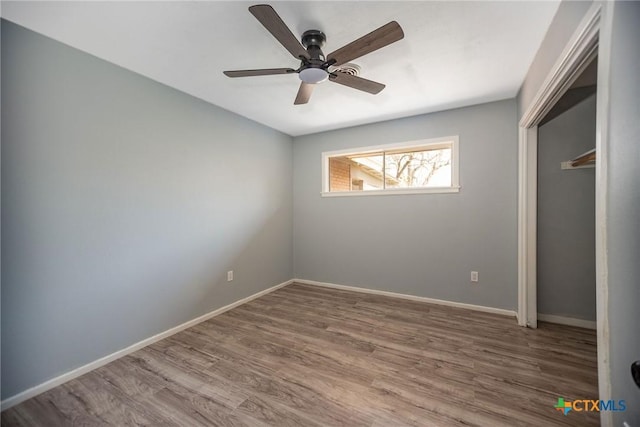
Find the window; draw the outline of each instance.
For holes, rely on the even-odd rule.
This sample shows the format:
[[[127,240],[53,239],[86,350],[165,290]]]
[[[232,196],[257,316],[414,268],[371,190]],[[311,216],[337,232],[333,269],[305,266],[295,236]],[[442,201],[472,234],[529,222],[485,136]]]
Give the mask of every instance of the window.
[[[458,169],[458,136],[403,143],[322,153],[323,177],[323,196],[402,194],[459,192]]]

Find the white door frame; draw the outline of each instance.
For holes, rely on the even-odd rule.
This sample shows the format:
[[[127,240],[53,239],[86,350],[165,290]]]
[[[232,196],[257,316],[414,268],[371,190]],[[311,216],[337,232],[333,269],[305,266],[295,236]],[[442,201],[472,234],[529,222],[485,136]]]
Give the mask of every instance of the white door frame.
[[[538,128],[539,123],[596,55],[598,51],[598,35],[600,27],[601,5],[598,3],[593,5],[581,23],[524,114],[519,123],[519,162],[518,227],[518,292],[519,296],[518,307],[518,321],[520,325],[535,328],[537,324],[536,295],[536,243],[537,201],[537,162]]]
[[[607,148],[606,134],[608,120],[607,113],[609,93],[609,66],[610,46],[599,42],[611,39],[609,34],[601,34],[601,30],[610,32],[611,7],[605,2],[596,1],[590,8],[519,122],[519,174],[518,199],[518,325],[537,328],[536,274],[537,226],[537,156],[539,123],[596,55],[599,59],[598,64],[596,128],[596,259],[596,272],[598,355],[599,399],[609,399],[611,395],[609,360],[608,290],[606,252],[606,204],[607,172],[606,168]],[[611,412],[601,412],[601,423],[605,426],[612,425]]]

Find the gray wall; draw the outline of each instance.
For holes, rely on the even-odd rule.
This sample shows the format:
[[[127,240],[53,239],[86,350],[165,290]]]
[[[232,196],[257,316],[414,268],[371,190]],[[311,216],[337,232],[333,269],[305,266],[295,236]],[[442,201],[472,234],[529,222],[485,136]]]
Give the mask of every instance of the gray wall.
[[[608,217],[607,226],[607,249],[609,322],[611,338],[610,356],[611,364],[612,398],[626,400],[628,410],[623,413],[614,413],[614,425],[621,425],[624,419],[632,426],[640,426],[640,389],[631,381],[630,364],[635,360],[640,360],[640,258],[640,75],[640,50],[637,45],[640,40],[640,2],[616,2],[606,4],[607,11],[613,11],[612,20],[605,19],[605,26],[601,33],[601,44],[611,45],[609,84],[609,104],[605,107],[608,123],[608,154],[607,169],[608,179],[606,204]]]
[[[515,99],[294,138],[294,272],[296,278],[328,282],[508,309],[515,309],[517,305],[517,199],[517,140]],[[321,152],[332,150],[447,136],[459,135],[461,193],[440,194],[344,197],[321,197]],[[470,284],[470,270],[479,270],[479,284]]]
[[[2,21],[2,399],[7,398],[58,375],[292,277],[292,138],[17,26]],[[226,284],[226,270],[235,269],[235,281]]]
[[[571,159],[595,147],[596,99],[595,94],[539,128],[538,169],[537,299],[538,313],[596,321],[595,255],[595,169],[561,170],[560,163]]]
[[[518,120],[531,102],[568,42],[570,38],[587,11],[592,6],[592,1],[562,1],[539,49],[529,69],[526,77],[522,85],[517,98],[518,102]]]

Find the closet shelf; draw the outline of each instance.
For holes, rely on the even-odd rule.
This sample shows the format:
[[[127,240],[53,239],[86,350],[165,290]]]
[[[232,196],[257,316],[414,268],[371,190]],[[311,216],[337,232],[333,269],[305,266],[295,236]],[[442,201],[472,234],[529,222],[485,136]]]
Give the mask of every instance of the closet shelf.
[[[569,161],[561,162],[561,169],[566,169],[589,168],[594,168],[596,159],[596,150],[595,148],[584,153]]]

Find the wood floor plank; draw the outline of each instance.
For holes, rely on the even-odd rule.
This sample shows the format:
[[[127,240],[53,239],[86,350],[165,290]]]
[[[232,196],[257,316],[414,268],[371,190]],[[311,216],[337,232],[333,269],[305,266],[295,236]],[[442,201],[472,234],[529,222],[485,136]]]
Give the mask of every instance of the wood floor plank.
[[[16,425],[21,426],[72,425],[72,419],[67,416],[61,411],[59,407],[66,407],[74,403],[60,403],[56,405],[46,397],[40,395],[6,411],[2,412],[1,425],[6,426]],[[96,417],[97,422],[100,418]],[[64,397],[65,401],[68,398]]]
[[[182,426],[196,426],[203,427],[210,426],[233,427],[237,426],[262,425],[258,421],[250,419],[242,414],[238,415],[235,411],[223,405],[216,401],[192,391],[180,387],[171,389],[162,389],[146,400],[147,404],[151,405],[156,411],[176,424]]]
[[[71,396],[79,401],[87,413],[94,415],[99,415],[118,407],[125,401],[129,400],[129,396],[124,391],[113,386],[105,381],[94,371],[61,385],[60,389],[66,391],[67,395]],[[49,399],[59,407],[63,399],[53,396]]]
[[[254,395],[243,402],[236,410],[239,413],[245,414],[256,420],[260,421],[266,425],[288,427],[297,427],[301,426],[316,427],[320,427],[324,425],[318,422],[292,408],[289,408],[279,403],[264,396]]]
[[[597,399],[597,340],[595,331],[541,322],[538,330],[520,328],[512,317],[369,294],[297,284],[292,284],[146,347],[7,410],[1,413],[2,426],[132,425],[169,426],[365,426],[369,427],[438,426],[598,426],[600,417],[594,412],[562,414],[553,408],[558,399]]]
[[[239,369],[229,362],[221,362],[209,370],[213,374],[240,385],[255,395],[275,401],[285,407],[302,412],[318,422],[327,425],[368,425],[361,420],[355,420],[350,411],[334,404],[319,392],[284,378],[281,373],[268,377],[252,370]]]
[[[376,347],[370,342],[354,338],[346,334],[338,332],[330,332],[325,329],[313,328],[290,321],[272,318],[266,319],[268,317],[259,313],[252,313],[241,316],[244,318],[237,317],[236,321],[239,325],[244,324],[249,328],[253,328],[255,324],[259,323],[261,328],[277,334],[294,336],[300,342],[306,344],[316,344],[322,346],[336,346],[363,354],[370,354]]]
[[[199,370],[195,370],[181,365],[179,361],[173,360],[160,353],[148,348],[136,352],[139,359],[148,366],[150,370],[169,380],[166,388],[171,389],[174,383],[181,387],[196,391],[198,393],[227,406],[231,408],[235,408],[247,398],[247,393],[232,383],[217,381],[207,376],[207,369]]]
[[[488,426],[508,426],[513,425],[513,420],[500,414],[494,413],[473,407],[469,404],[473,401],[461,396],[445,395],[436,390],[427,387],[423,387],[413,383],[408,383],[397,378],[378,378],[372,386],[385,392],[394,394],[403,400],[417,407],[425,409],[429,412],[445,417],[457,422],[469,425]]]

